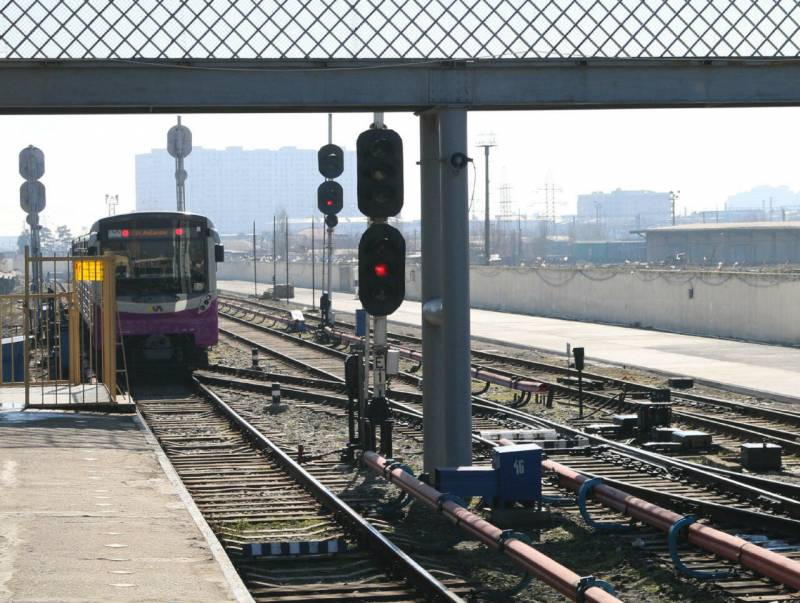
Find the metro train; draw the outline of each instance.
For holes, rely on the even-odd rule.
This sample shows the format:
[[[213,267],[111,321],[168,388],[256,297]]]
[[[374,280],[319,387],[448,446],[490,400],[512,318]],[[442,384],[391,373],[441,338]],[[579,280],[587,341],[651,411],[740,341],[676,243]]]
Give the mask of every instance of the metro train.
[[[116,255],[115,275],[119,331],[130,363],[173,362],[198,366],[206,362],[208,348],[218,343],[216,263],[224,261],[224,249],[211,221],[207,217],[181,212],[158,211],[123,214],[103,218],[94,223],[89,233],[73,241],[72,251],[75,256],[98,256],[110,251]],[[95,290],[93,300],[99,299]]]

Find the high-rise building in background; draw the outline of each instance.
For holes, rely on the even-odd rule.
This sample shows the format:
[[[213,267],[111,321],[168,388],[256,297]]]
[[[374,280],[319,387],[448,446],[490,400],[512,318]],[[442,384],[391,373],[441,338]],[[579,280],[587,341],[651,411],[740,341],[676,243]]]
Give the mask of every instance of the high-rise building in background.
[[[186,182],[186,211],[208,216],[222,234],[246,233],[251,231],[254,219],[260,231],[271,229],[273,216],[283,210],[292,218],[306,218],[317,214],[317,187],[324,180],[317,170],[317,150],[286,147],[275,150],[260,149],[246,150],[241,147],[229,147],[223,150],[207,149],[195,147],[185,161],[188,178]],[[150,153],[136,155],[136,207],[137,211],[154,210],[175,210],[176,204],[174,159],[168,155],[165,149],[154,149]],[[356,198],[356,152],[344,150],[345,171],[338,180],[344,189],[344,208],[340,215],[344,217],[359,216]]]

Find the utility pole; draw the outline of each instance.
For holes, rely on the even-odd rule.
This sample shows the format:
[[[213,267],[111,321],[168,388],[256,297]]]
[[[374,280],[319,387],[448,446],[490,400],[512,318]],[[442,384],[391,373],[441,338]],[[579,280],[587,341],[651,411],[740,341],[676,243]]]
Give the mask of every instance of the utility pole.
[[[672,224],[673,226],[676,225],[676,202],[680,195],[680,191],[678,190],[676,191],[670,191],[671,212]]]
[[[289,291],[289,218],[287,213],[285,220],[285,261],[286,283],[286,299],[288,304],[290,300]]]
[[[316,291],[315,270],[315,219],[312,213],[311,220],[311,238],[312,260],[312,310],[316,310],[315,289]]]
[[[257,288],[257,259],[256,236],[256,222],[253,221],[252,241],[253,251],[253,274],[254,296],[256,298],[258,297]]]
[[[490,213],[489,173],[489,164],[490,148],[497,146],[494,133],[483,136],[483,140],[476,146],[484,148],[485,162],[485,207],[484,230],[484,252],[485,264],[489,265],[490,253],[490,226],[491,222]]]
[[[272,251],[273,261],[273,276],[272,280],[273,290],[273,298],[274,298],[276,286],[276,280],[277,258],[277,248],[276,243],[277,239],[276,228],[276,217],[274,213],[273,218],[273,247]]]

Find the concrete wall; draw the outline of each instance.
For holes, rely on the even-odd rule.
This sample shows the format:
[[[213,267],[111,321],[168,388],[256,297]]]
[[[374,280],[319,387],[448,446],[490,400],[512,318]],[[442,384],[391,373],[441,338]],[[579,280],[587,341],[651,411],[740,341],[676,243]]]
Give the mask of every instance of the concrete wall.
[[[615,324],[717,337],[741,339],[788,345],[800,345],[800,274],[754,273],[741,272],[640,270],[626,269],[516,268],[472,266],[470,280],[472,307],[550,317]],[[219,274],[221,279],[252,280],[252,263],[226,263]],[[406,274],[406,299],[420,300],[420,266],[409,263]],[[310,264],[290,264],[290,282],[301,287],[311,287]],[[344,287],[356,272],[356,267],[334,265],[334,290],[353,291],[352,287]],[[271,282],[272,265],[259,266],[259,282]],[[279,266],[277,282],[282,282],[285,268]],[[321,282],[321,267],[317,265],[317,288]]]
[[[253,261],[231,261],[218,265],[217,280],[236,280],[253,281]],[[333,291],[354,292],[353,286],[354,280],[357,276],[357,266],[349,264],[334,264],[332,268]],[[305,288],[312,288],[312,264],[305,262],[289,262],[289,281],[292,285]],[[256,268],[257,282],[271,286],[273,274],[273,264],[259,262]],[[281,284],[286,281],[286,264],[278,262],[276,273],[276,283]],[[320,263],[316,263],[314,267],[314,273],[316,288],[320,290],[322,282],[322,267]]]
[[[608,269],[581,270],[569,269],[500,269],[474,266],[471,273],[471,297],[473,306],[552,317],[628,325],[692,334],[794,345],[800,345],[800,274],[791,275],[702,271],[672,271]]]

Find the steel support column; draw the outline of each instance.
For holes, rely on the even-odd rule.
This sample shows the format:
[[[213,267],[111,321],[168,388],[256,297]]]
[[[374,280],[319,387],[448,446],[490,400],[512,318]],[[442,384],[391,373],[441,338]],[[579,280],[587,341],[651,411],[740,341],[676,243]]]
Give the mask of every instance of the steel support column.
[[[469,270],[468,174],[466,163],[457,168],[459,154],[463,157],[467,157],[467,113],[464,109],[442,110],[439,115],[441,159],[439,163],[441,178],[441,241],[442,335],[444,379],[444,413],[443,420],[445,456],[444,465],[471,465],[471,394]]]
[[[424,445],[424,471],[432,473],[437,466],[442,466],[446,458],[444,403],[444,381],[442,331],[437,310],[441,308],[442,283],[441,212],[441,188],[439,134],[439,116],[434,110],[420,113],[421,220],[421,245],[422,253],[421,298],[424,309],[422,319]]]

